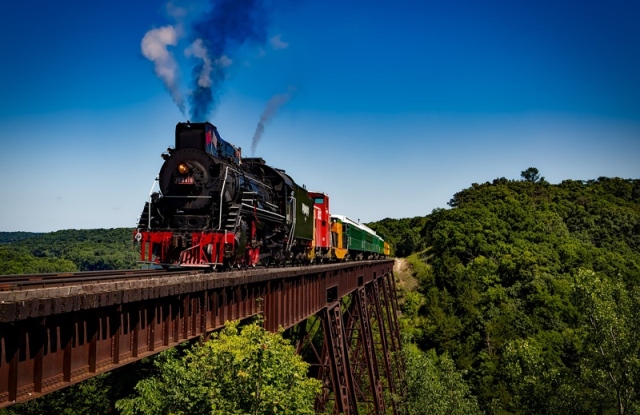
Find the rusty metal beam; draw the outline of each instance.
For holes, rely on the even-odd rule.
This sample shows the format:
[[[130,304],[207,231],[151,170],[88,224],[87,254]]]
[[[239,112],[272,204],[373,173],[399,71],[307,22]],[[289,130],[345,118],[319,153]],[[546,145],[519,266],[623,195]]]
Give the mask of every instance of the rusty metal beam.
[[[391,330],[391,337],[393,341],[394,347],[393,359],[396,370],[395,376],[397,380],[396,385],[396,390],[401,398],[406,398],[406,390],[405,367],[401,349],[399,324],[398,321],[398,311],[399,309],[396,292],[395,279],[393,272],[389,272],[384,278],[382,283],[385,284],[385,289],[388,302],[387,306],[389,323]]]
[[[289,332],[297,348],[311,365],[310,375],[315,376],[323,382],[323,391],[317,399],[315,410],[324,413],[329,407],[333,414],[352,414],[359,410],[367,413],[384,414],[389,406],[393,414],[399,414],[404,412],[397,400],[396,392],[403,387],[395,382],[399,378],[396,358],[401,358],[400,353],[393,353],[394,345],[400,346],[399,333],[390,325],[388,307],[390,303],[385,301],[382,284],[391,273],[387,273],[365,284],[340,300],[326,306],[317,316],[323,323],[322,353],[318,352],[313,340],[318,338],[307,331],[307,326],[294,328]],[[379,369],[380,365],[386,369],[383,377]],[[386,387],[388,394],[382,392]]]
[[[379,287],[381,279],[377,279],[371,284],[366,287],[370,300],[370,315],[375,322],[377,327],[377,357],[382,361],[381,365],[384,369],[385,377],[385,382],[391,396],[395,395],[396,391],[396,380],[390,362],[391,358],[390,354],[389,341],[390,334],[387,329],[390,326],[385,322],[384,308],[381,299]],[[398,413],[398,409],[394,400],[392,400],[392,411],[394,415]]]
[[[367,371],[369,379],[369,384],[376,414],[381,414],[385,412],[385,408],[381,384],[379,369],[375,358],[374,341],[373,333],[371,329],[371,319],[368,310],[367,298],[364,288],[360,288],[356,293],[355,297],[361,330],[359,339],[364,343],[364,355],[367,367]]]
[[[339,301],[335,301],[323,310],[322,317],[325,340],[327,347],[327,351],[330,362],[331,376],[337,412],[346,415],[358,414],[357,401],[354,390],[353,380],[346,342],[342,319],[342,315]]]

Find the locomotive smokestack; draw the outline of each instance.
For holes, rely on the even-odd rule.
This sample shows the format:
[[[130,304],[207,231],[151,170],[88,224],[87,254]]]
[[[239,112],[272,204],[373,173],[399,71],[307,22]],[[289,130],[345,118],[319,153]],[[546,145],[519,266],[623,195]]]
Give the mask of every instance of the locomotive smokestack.
[[[222,82],[225,78],[227,69],[232,63],[232,57],[235,51],[245,44],[261,44],[265,42],[267,37],[266,29],[268,21],[268,14],[263,0],[210,0],[211,9],[204,14],[204,18],[193,25],[193,36],[194,42],[191,47],[191,55],[199,59],[193,70],[192,91],[190,101],[191,118],[196,121],[205,121],[208,115],[215,107]]]
[[[267,103],[258,123],[252,139],[251,153],[254,157],[257,146],[264,131],[265,124],[274,117],[280,107],[289,101],[292,97],[296,89],[290,86],[285,93],[274,95]]]

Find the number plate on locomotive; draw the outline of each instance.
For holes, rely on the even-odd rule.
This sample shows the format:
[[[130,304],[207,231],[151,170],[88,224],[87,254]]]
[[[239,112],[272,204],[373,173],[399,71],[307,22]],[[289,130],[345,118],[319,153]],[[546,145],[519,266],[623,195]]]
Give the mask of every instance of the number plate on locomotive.
[[[191,176],[179,176],[174,178],[174,183],[177,184],[194,184],[194,178]]]

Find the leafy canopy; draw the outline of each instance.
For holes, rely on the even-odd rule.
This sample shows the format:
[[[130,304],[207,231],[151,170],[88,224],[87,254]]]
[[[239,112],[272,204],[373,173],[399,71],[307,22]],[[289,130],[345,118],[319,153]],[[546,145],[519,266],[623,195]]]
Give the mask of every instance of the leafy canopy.
[[[587,181],[566,180],[556,186],[546,182],[535,167],[522,171],[524,180],[495,179],[492,183],[475,184],[455,194],[449,203],[452,209],[436,209],[428,216],[411,220],[381,221],[379,226],[389,229],[404,228],[402,235],[417,234],[421,237],[411,258],[418,289],[406,296],[402,306],[404,316],[402,327],[423,351],[434,350],[437,356],[450,356],[483,410],[493,414],[549,414],[638,413],[639,409],[640,303],[640,179],[601,178]],[[427,380],[415,378],[421,384]]]
[[[158,376],[142,380],[136,386],[137,396],[119,400],[116,405],[123,415],[138,414],[314,414],[313,403],[321,388],[320,381],[306,377],[308,366],[296,353],[293,346],[278,333],[270,333],[255,323],[238,328],[238,322],[228,322],[222,331],[213,335],[211,340],[186,350],[182,356],[174,349],[162,353],[156,364],[159,372]]]
[[[136,261],[139,255],[133,246],[132,241],[133,229],[124,228],[114,229],[64,230],[43,234],[9,233],[0,236],[9,243],[0,245],[0,258],[12,264],[3,266],[0,270],[0,274],[11,273],[51,272],[68,271],[83,271],[129,269],[137,267]]]

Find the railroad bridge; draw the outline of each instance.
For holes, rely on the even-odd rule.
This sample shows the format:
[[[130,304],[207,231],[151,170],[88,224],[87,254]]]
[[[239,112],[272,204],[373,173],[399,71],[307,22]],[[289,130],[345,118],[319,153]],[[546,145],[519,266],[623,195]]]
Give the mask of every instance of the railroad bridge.
[[[24,279],[0,277],[0,408],[29,400],[135,361],[221,328],[227,320],[244,319],[263,313],[265,329],[276,331],[281,325],[299,352],[304,349],[312,374],[322,380],[324,388],[316,403],[316,409],[333,408],[333,413],[403,413],[397,399],[404,395],[404,385],[392,259],[301,267],[241,270],[223,273],[138,271],[70,274],[62,278],[44,275]],[[320,348],[313,337],[322,339]]]

